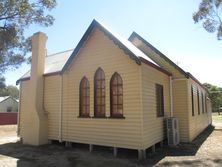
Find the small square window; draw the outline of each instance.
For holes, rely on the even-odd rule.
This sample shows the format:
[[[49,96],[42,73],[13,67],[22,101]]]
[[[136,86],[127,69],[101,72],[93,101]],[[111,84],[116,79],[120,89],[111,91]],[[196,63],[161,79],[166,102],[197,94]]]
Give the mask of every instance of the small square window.
[[[7,107],[7,112],[12,112],[12,107]]]

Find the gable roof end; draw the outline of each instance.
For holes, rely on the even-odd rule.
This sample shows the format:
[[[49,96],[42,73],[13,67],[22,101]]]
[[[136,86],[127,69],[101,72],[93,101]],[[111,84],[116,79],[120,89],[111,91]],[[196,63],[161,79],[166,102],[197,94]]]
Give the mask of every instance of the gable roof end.
[[[45,67],[44,76],[63,74],[66,70],[71,64],[73,60],[77,55],[79,51],[87,40],[94,28],[97,28],[102,32],[111,40],[121,49],[133,60],[139,65],[141,65],[141,62],[145,63],[148,65],[153,67],[162,72],[163,72],[168,75],[172,75],[171,74],[162,68],[144,53],[128,40],[111,31],[107,28],[95,20],[94,19],[79,42],[74,50],[70,50],[58,53],[51,55],[47,55],[45,61]],[[29,80],[30,78],[30,71],[26,72],[21,78],[16,81],[16,85],[17,84],[21,81]]]
[[[10,96],[4,96],[0,97],[0,103],[1,103],[7,100],[7,99],[11,99],[10,98],[16,102],[18,102],[16,99]]]
[[[64,66],[62,70],[62,72],[63,74],[68,67],[69,67],[72,62],[72,61],[76,56],[83,45],[93,30],[93,29],[97,27],[98,28],[107,35],[110,39],[114,41],[114,43],[118,45],[121,49],[123,49],[125,53],[129,55],[131,59],[135,60],[136,63],[140,65],[141,63],[141,62],[137,56],[129,49],[119,40],[109,31],[107,29],[94,19],[90,25],[81,39],[77,45],[73,52]]]
[[[138,38],[140,40],[152,50],[157,54],[161,56],[164,60],[170,64],[182,74],[187,78],[189,78],[189,75],[186,73],[188,72],[186,72],[172,61],[166,56],[157,49],[143,38],[138,34],[135,32],[134,32],[130,35],[129,40],[130,41],[132,42],[134,38]]]
[[[132,42],[134,40],[132,39],[138,38],[140,40],[147,46],[157,54],[161,56],[162,58],[176,69],[188,79],[190,78],[194,80],[197,83],[204,89],[207,91],[207,89],[200,83],[198,79],[196,79],[193,75],[188,72],[186,72],[172,61],[166,56],[157,49],[152,45],[144,39],[138,34],[135,32],[133,32],[129,38],[128,40]]]

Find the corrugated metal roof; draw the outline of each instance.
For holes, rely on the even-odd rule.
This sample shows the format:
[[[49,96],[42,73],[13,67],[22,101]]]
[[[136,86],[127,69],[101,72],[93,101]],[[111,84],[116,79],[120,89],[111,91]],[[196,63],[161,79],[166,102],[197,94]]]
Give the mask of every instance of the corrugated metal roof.
[[[0,102],[1,102],[10,97],[11,96],[3,96],[5,97],[0,97]]]
[[[47,74],[61,71],[66,62],[71,55],[73,51],[74,50],[68,50],[66,51],[65,51],[54,54],[46,56],[45,63],[45,69],[44,74]],[[20,79],[29,78],[30,76],[30,69],[28,72],[23,75]]]
[[[146,55],[139,49],[135,46],[128,40],[122,37],[116,33],[112,32],[111,30],[95,20],[93,20],[93,21],[87,30],[80,42],[75,49],[73,53],[73,50],[70,50],[58,53],[52,55],[46,56],[45,65],[45,69],[44,74],[48,74],[52,73],[59,72],[66,69],[71,63],[71,62],[80,48],[83,42],[82,41],[86,40],[84,37],[89,35],[90,34],[92,29],[98,26],[99,27],[103,29],[101,30],[108,32],[111,37],[121,43],[122,46],[127,49],[132,54],[140,61],[139,58],[142,58],[150,62],[156,66],[161,67]],[[31,77],[30,76],[30,69],[27,73],[22,76],[19,80],[23,79]]]
[[[102,28],[104,28],[118,40],[128,49],[136,56],[139,58],[143,58],[148,61],[160,67],[160,66],[151,59],[139,49],[134,45],[127,39],[123,38],[122,36],[115,32],[114,32],[107,27],[102,24],[99,22],[98,23],[104,27]]]
[[[124,50],[124,51],[131,59],[135,60],[136,63],[140,65],[141,64],[141,60],[139,59],[143,59],[151,64],[156,67],[161,68],[160,66],[153,61],[146,55],[135,46],[129,41],[128,40],[123,38],[117,34],[113,32],[109,29],[104,26],[97,21],[95,20],[94,19],[86,31],[83,36],[74,50],[72,54],[64,66],[62,70],[62,73],[66,71],[66,70],[71,64],[75,57],[77,56],[80,49],[85,42],[88,38],[88,37],[91,33],[93,29],[97,28],[106,34],[110,39],[114,41],[114,43]]]

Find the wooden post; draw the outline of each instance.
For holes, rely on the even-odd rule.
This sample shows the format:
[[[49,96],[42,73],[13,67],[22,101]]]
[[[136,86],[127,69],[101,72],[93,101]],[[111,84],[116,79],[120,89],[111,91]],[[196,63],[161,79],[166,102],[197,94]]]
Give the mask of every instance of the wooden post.
[[[48,144],[52,144],[52,140],[48,140]]]
[[[71,147],[71,142],[66,141],[65,143],[65,147]]]
[[[139,160],[143,160],[146,159],[146,150],[138,150],[138,158]]]
[[[91,144],[89,144],[89,151],[92,152],[93,150],[93,145]]]
[[[163,148],[163,141],[160,142],[160,147]]]
[[[155,145],[153,145],[152,148],[152,153],[155,153]]]
[[[118,152],[118,148],[114,147],[113,146],[113,151],[114,157],[117,157]]]

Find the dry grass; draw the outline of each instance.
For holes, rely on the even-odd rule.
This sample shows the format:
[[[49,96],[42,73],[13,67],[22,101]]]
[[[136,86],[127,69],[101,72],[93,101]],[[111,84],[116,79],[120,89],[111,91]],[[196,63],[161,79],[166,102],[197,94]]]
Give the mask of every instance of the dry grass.
[[[16,136],[17,125],[1,125],[0,128],[0,136],[14,136],[12,135]]]
[[[218,113],[212,113],[212,121],[218,123],[222,123],[222,112],[220,116]]]

